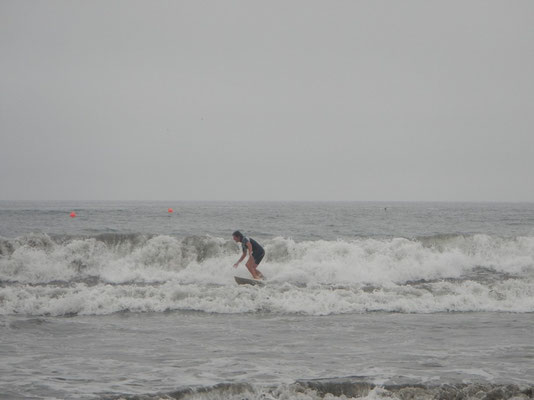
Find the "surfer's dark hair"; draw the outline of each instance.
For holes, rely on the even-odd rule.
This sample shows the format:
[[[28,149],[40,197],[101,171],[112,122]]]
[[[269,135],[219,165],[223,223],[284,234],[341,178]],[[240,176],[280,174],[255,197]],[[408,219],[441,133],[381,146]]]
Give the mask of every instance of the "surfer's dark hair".
[[[239,231],[237,230],[233,232],[233,236],[236,237],[238,237],[241,241],[243,238],[243,234]]]

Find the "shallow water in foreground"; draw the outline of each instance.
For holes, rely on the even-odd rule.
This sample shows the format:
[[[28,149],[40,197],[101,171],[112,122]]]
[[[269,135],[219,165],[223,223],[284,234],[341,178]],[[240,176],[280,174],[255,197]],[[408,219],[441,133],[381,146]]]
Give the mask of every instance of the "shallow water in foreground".
[[[334,392],[341,378],[357,376],[356,382],[384,385],[423,385],[430,388],[436,385],[479,383],[501,385],[514,384],[521,388],[529,387],[534,380],[534,341],[532,335],[534,314],[490,313],[448,313],[426,314],[370,313],[311,317],[298,315],[242,314],[223,315],[192,312],[170,312],[166,313],[122,313],[103,316],[69,317],[4,317],[1,324],[0,369],[2,398],[110,398],[171,393],[186,389],[208,387],[224,382],[231,384],[222,391],[213,388],[196,396],[211,398],[226,398],[232,394],[246,398],[268,394],[274,397],[273,390],[286,394],[296,389],[290,385],[299,380],[307,381],[315,379],[331,383]]]

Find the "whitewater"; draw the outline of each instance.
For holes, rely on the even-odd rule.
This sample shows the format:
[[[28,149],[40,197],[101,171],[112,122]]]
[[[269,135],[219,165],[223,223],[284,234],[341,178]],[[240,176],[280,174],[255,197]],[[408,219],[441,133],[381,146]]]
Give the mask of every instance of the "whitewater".
[[[484,398],[533,398],[534,375],[534,204],[419,203],[97,202],[0,202],[0,398],[301,398],[456,398]],[[249,277],[245,267],[231,268],[241,254],[230,233],[238,228],[260,242],[267,252],[260,268],[268,279],[264,287],[237,286],[233,275]]]

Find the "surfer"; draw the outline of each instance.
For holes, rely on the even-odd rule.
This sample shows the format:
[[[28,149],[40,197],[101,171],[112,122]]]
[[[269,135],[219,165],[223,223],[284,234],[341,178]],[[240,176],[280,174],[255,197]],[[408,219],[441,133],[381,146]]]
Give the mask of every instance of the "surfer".
[[[236,242],[241,243],[243,253],[241,257],[238,262],[234,264],[234,268],[237,268],[239,264],[247,255],[247,249],[249,253],[249,258],[246,263],[246,267],[252,275],[254,279],[263,279],[264,277],[262,273],[257,269],[265,254],[263,247],[256,241],[254,239],[245,237],[240,231],[234,231],[233,234],[233,240]]]

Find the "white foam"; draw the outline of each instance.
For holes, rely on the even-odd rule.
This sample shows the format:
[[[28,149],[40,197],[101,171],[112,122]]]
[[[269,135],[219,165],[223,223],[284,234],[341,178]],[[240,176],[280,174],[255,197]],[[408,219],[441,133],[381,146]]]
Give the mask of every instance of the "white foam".
[[[534,312],[534,237],[506,239],[478,235],[470,237],[452,237],[430,245],[422,241],[402,239],[359,239],[352,241],[316,241],[296,242],[290,239],[278,238],[265,242],[267,258],[260,268],[270,280],[264,288],[237,286],[232,275],[249,276],[243,265],[236,271],[231,267],[239,256],[238,247],[220,238],[179,239],[168,236],[156,236],[133,246],[127,243],[107,244],[94,238],[69,240],[64,243],[55,243],[45,236],[16,242],[12,253],[0,257],[0,280],[5,282],[0,288],[0,314],[20,313],[34,315],[105,314],[127,310],[136,311],[195,310],[220,313],[266,312],[323,315],[339,313],[382,311],[421,313],[456,311],[483,311]]]
[[[436,282],[423,287],[396,285],[386,288],[378,288],[370,292],[357,287],[333,288],[327,286],[297,287],[288,284],[282,285],[270,284],[262,288],[235,285],[230,282],[220,286],[208,286],[170,282],[159,285],[122,285],[100,284],[91,287],[81,283],[60,287],[51,285],[35,286],[23,284],[12,285],[0,288],[0,314],[20,313],[34,315],[97,314],[107,314],[122,311],[145,312],[160,312],[170,310],[193,310],[220,313],[272,312],[277,313],[297,313],[311,315],[324,315],[340,313],[379,311],[422,313],[457,311],[485,311],[534,312],[534,286],[532,281],[507,280],[489,287],[476,282],[466,281],[459,284],[447,282]]]

